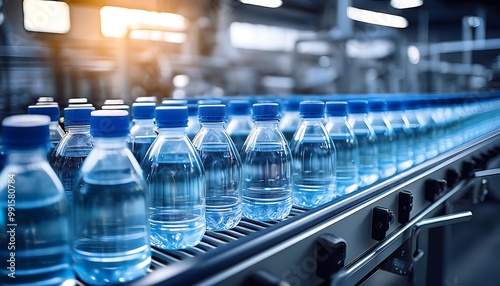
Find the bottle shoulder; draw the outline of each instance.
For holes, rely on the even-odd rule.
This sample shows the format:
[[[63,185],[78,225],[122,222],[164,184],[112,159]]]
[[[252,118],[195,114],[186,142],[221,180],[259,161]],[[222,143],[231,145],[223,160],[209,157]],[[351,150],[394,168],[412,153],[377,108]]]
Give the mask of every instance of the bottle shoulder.
[[[48,197],[58,197],[65,194],[62,184],[56,174],[47,161],[43,160],[42,161],[25,164],[7,164],[4,168],[0,175],[1,178],[9,178],[10,180],[5,179],[0,182],[0,193],[7,192],[8,186],[16,191],[16,199],[30,201],[34,201],[44,199]]]
[[[155,126],[153,125],[134,125],[130,130],[130,135],[131,137],[138,136],[148,136],[155,137],[157,136],[157,132]]]
[[[83,134],[79,133],[77,134],[73,134],[67,133],[61,140],[55,149],[54,154],[66,156],[66,155],[77,156],[87,156],[94,147],[94,143],[92,138],[90,134]]]

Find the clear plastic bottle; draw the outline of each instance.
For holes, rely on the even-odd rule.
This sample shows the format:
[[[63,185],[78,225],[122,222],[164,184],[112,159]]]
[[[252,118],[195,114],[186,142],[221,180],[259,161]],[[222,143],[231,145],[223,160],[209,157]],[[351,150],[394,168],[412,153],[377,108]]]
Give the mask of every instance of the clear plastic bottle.
[[[80,175],[73,193],[74,198],[73,249],[73,267],[78,276],[86,283],[92,285],[118,284],[129,282],[146,274],[151,261],[151,255],[147,217],[146,186],[138,163],[127,146],[126,139],[129,133],[129,116],[126,111],[118,110],[98,110],[91,113],[91,132],[94,142],[94,148],[85,160],[80,170]]]
[[[186,133],[189,139],[192,140],[200,128],[200,124],[198,118],[198,104],[194,103],[186,105],[188,106],[188,126],[186,130]]]
[[[71,268],[68,223],[68,211],[67,200],[61,183],[47,161],[47,149],[49,142],[49,117],[40,115],[14,115],[3,120],[3,142],[6,148],[7,164],[0,175],[0,208],[0,239],[2,247],[0,251],[0,257],[3,266],[0,270],[0,285],[75,285],[75,277]]]
[[[67,196],[73,190],[75,181],[78,176],[78,172],[84,161],[93,148],[92,138],[90,134],[90,119],[91,113],[95,108],[64,108],[64,114],[65,118],[64,122],[67,132],[60,141],[50,159],[50,164],[58,176],[62,183]],[[72,196],[68,196],[69,203],[72,204]]]
[[[409,99],[404,102],[405,111],[404,112],[408,120],[409,126],[411,130],[413,137],[413,145],[411,146],[413,151],[413,158],[414,164],[419,164],[425,161],[426,159],[425,132],[424,134],[425,126],[424,127],[425,122],[421,119],[423,118],[417,115],[420,111],[420,101],[417,99]]]
[[[129,147],[137,161],[141,163],[145,156],[147,151],[157,136],[156,129],[154,122],[154,112],[156,105],[155,103],[134,103],[132,107],[133,119],[133,125],[130,130],[130,134],[127,139]]]
[[[50,159],[50,164],[58,176],[63,186],[68,202],[70,218],[70,228],[73,221],[73,213],[74,209],[73,202],[73,190],[75,187],[75,183],[78,177],[79,171],[84,161],[93,148],[93,141],[90,132],[90,119],[91,113],[95,108],[64,108],[64,121],[67,132],[61,140],[54,151]]]
[[[344,195],[356,191],[359,187],[359,172],[358,168],[359,162],[359,150],[358,143],[353,130],[347,119],[348,111],[347,102],[327,102],[326,104],[327,120],[326,129],[336,149],[337,158],[336,163],[336,180],[337,184],[336,191],[339,195]]]
[[[279,124],[279,128],[282,133],[289,143],[295,132],[301,123],[299,113],[299,109],[300,99],[296,98],[290,98],[286,100],[283,106],[282,115],[283,113],[282,119]]]
[[[241,157],[243,165],[243,183],[242,187],[243,207],[243,216],[253,220],[262,221],[271,221],[283,219],[289,215],[292,207],[291,193],[292,183],[292,161],[291,152],[286,140],[278,127],[279,116],[277,103],[257,103],[253,105],[253,117],[254,125],[241,150]]]
[[[199,156],[185,132],[188,118],[188,111],[186,106],[160,106],[155,109],[155,118],[159,133],[157,138],[151,146],[142,163],[142,167],[145,173],[149,191],[149,219],[151,235],[151,241],[154,246],[165,249],[180,249],[195,246],[201,241],[206,229],[206,219],[205,182],[203,165]]]
[[[52,104],[50,105],[32,105],[28,107],[28,114],[34,114],[45,115],[49,116],[51,120],[49,128],[50,128],[50,148],[47,154],[48,154],[47,158],[50,158],[57,145],[64,135],[64,132],[59,124],[60,110],[57,104]]]
[[[201,105],[199,108],[199,119],[201,128],[194,138],[193,143],[199,154],[203,163],[205,174],[206,196],[206,213],[207,229],[216,231],[225,230],[233,228],[240,222],[242,215],[241,188],[242,178],[242,163],[238,152],[234,144],[224,128],[226,113],[226,105],[218,104],[220,105]]]
[[[397,162],[396,158],[397,146],[395,140],[395,134],[393,129],[386,114],[386,110],[387,110],[385,101],[381,100],[372,100],[368,102],[369,113],[368,118],[373,128],[377,138],[378,163],[379,175],[382,180],[393,175],[397,172]]]
[[[377,143],[377,137],[367,117],[368,109],[368,102],[365,100],[352,100],[348,102],[349,115],[348,118],[349,123],[352,127],[358,141],[359,151],[359,164],[358,168],[360,180],[360,187],[368,186],[374,183],[379,179]]]
[[[424,143],[426,147],[426,159],[430,159],[436,157],[439,153],[439,149],[437,137],[437,124],[432,116],[433,110],[431,101],[428,97],[427,99],[422,99],[421,103],[421,107],[422,107],[419,111],[417,115],[425,122],[425,127],[423,131]]]
[[[390,123],[393,128],[395,135],[396,147],[397,145],[396,152],[397,168],[398,172],[404,171],[412,167],[414,163],[413,158],[413,131],[404,112],[404,105],[402,100],[394,99],[387,101],[388,114],[388,118]]]
[[[231,100],[228,104],[228,109],[230,116],[229,121],[227,125],[227,132],[231,137],[239,153],[240,152],[245,141],[253,126],[253,123],[251,117],[251,103],[247,100]]]
[[[324,102],[318,101],[301,101],[299,108],[299,112],[302,122],[292,138],[290,142],[290,147],[293,163],[292,177],[293,181],[292,198],[293,205],[302,208],[312,208],[328,202],[337,197],[342,195],[336,191],[336,152],[335,147],[322,122],[324,115],[325,106]]]

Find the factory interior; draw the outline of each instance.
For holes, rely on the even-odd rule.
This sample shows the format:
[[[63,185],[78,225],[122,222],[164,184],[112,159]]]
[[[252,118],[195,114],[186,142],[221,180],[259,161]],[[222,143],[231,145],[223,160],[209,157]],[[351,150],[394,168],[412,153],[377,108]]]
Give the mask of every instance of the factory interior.
[[[98,110],[105,105],[107,100],[117,100],[130,107],[140,98],[154,98],[160,102],[171,99],[184,100],[189,104],[214,99],[224,103],[236,99],[256,99],[262,102],[283,102],[295,98],[329,101],[376,98],[381,99],[423,97],[461,96],[463,106],[482,106],[481,102],[498,101],[500,92],[500,2],[492,0],[78,0],[0,0],[0,120],[12,115],[25,114],[28,107],[43,98],[57,102],[62,112],[71,99],[84,98]],[[500,128],[498,124],[483,133],[405,171],[322,206],[309,210],[294,208],[290,217],[282,221],[255,226],[251,220],[242,220],[237,233],[209,232],[199,248],[182,252],[153,248],[151,267],[147,274],[131,285],[436,285],[450,286],[500,285],[500,194],[498,169],[500,165]],[[407,222],[390,222],[381,240],[370,236],[374,206],[384,206],[397,214],[403,190],[413,193],[413,209]],[[332,261],[328,264],[315,258],[320,234],[332,234],[342,239],[348,252],[340,254],[341,266]],[[440,217],[467,212],[473,213],[469,221],[434,228],[418,223]],[[424,256],[406,258],[401,250],[413,241]],[[432,181],[447,180],[433,200],[427,198]],[[498,118],[492,115],[475,124],[493,126]],[[492,109],[489,114],[499,113],[500,109]],[[76,285],[88,285],[79,279]],[[211,240],[221,240],[220,246]]]

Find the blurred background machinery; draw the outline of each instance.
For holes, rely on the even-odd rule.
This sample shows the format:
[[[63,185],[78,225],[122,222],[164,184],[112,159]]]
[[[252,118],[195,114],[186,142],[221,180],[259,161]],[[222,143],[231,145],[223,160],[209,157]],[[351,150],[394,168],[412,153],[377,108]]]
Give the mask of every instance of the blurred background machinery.
[[[253,1],[221,0],[157,0],[137,1],[119,0],[24,1],[4,0],[0,2],[0,49],[2,106],[4,114],[20,109],[40,96],[54,96],[57,101],[63,102],[72,97],[85,97],[98,104],[109,98],[121,98],[130,104],[137,96],[155,95],[159,98],[262,94],[304,94],[430,92],[449,92],[479,90],[498,85],[498,58],[500,43],[500,20],[496,15],[500,9],[494,0],[465,1],[423,0],[401,1],[317,0],[255,1],[269,7],[245,4]]]

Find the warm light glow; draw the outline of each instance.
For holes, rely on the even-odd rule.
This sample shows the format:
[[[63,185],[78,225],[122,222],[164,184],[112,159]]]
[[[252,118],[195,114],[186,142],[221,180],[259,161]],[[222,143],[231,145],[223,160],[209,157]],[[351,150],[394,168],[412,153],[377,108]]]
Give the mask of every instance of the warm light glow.
[[[70,12],[68,4],[64,2],[33,0],[24,0],[23,4],[24,20],[24,26],[27,31],[40,32],[65,34],[70,30]]]
[[[282,0],[241,0],[239,1],[245,4],[260,6],[270,8],[277,8],[281,6],[282,6],[283,3]]]
[[[185,33],[175,33],[187,30],[187,20],[181,15],[170,13],[149,11],[123,8],[119,7],[106,6],[100,9],[101,21],[101,31],[104,37],[122,38],[126,35],[128,29],[137,29],[138,31],[131,32],[130,38],[135,38],[146,39],[172,42],[176,43],[185,41]],[[141,28],[156,29],[159,31],[140,30]]]
[[[182,43],[186,41],[187,37],[185,33],[169,32],[158,31],[140,30],[135,30],[130,33],[130,38],[133,39],[148,40],[159,41],[163,41],[173,43]]]
[[[397,9],[405,9],[418,7],[422,5],[423,5],[423,0],[391,0],[391,3],[390,1],[391,6]]]
[[[408,21],[404,17],[388,14],[350,7],[347,7],[347,16],[351,19],[357,21],[378,25],[397,28],[406,28],[408,25]]]
[[[182,88],[186,87],[189,83],[190,79],[189,80],[189,76],[182,74],[178,74],[180,75],[176,75],[173,79],[173,85],[178,88]]]

